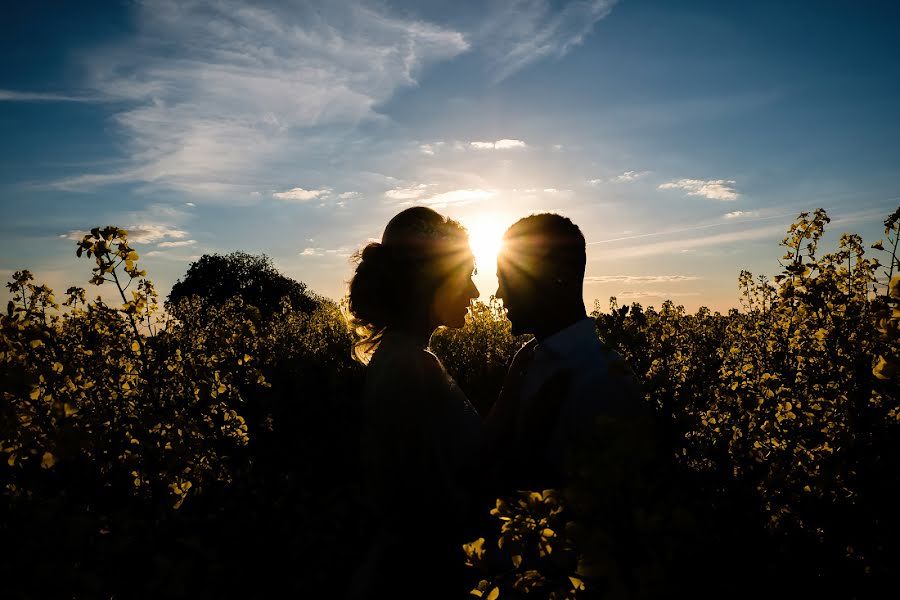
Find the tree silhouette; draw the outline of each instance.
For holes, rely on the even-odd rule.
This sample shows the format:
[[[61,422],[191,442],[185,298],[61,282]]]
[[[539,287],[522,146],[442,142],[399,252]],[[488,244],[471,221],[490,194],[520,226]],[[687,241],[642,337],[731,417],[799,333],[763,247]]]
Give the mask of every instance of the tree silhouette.
[[[216,254],[205,254],[190,265],[183,279],[179,279],[173,286],[167,300],[170,309],[175,308],[180,300],[192,296],[198,297],[205,308],[221,306],[229,299],[239,295],[245,303],[257,308],[266,320],[279,310],[282,298],[287,298],[293,310],[310,313],[322,303],[322,299],[309,292],[306,285],[283,275],[277,271],[271,258],[264,254],[256,255],[238,251],[224,255]]]

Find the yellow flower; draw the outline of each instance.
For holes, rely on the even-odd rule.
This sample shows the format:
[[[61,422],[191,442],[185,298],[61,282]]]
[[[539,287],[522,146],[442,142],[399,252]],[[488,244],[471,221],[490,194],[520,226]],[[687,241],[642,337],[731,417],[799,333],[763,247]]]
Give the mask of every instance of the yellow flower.
[[[896,275],[892,277],[889,286],[889,296],[895,299],[900,299],[900,275]]]

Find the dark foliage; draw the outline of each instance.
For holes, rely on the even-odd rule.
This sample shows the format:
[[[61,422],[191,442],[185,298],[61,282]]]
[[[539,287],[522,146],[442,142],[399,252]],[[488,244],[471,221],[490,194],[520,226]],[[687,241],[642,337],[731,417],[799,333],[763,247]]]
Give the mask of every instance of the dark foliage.
[[[16,272],[9,286],[13,296],[0,327],[0,598],[340,598],[369,537],[367,515],[361,510],[359,454],[361,367],[351,360],[352,337],[337,306],[328,300],[297,309],[278,292],[265,312],[247,295],[187,297],[169,305],[177,319],[158,317],[154,289],[139,269],[124,230],[95,228],[77,247],[96,262],[91,283],[116,286],[121,305],[86,300],[85,289],[68,289],[62,315],[49,288],[34,284],[28,271]],[[600,337],[624,356],[642,381],[655,424],[600,423],[594,445],[585,449],[573,483],[564,490],[532,490],[487,505],[460,560],[468,559],[473,595],[487,598],[874,597],[880,586],[897,587],[900,558],[900,387],[900,279],[897,256],[900,210],[885,222],[886,241],[871,245],[890,257],[885,266],[866,256],[858,236],[844,236],[836,253],[814,255],[827,216],[820,210],[790,227],[784,269],[774,284],[740,273],[744,309],[723,315],[703,309],[692,315],[668,301],[658,310],[635,305],[593,311]],[[477,304],[463,329],[437,332],[431,346],[483,413],[489,410],[502,382],[506,365],[519,345],[500,306]],[[245,263],[275,281],[269,259],[250,256]],[[421,522],[422,537],[440,524],[440,513]]]
[[[237,295],[247,304],[256,307],[264,318],[268,318],[280,310],[282,298],[287,298],[292,310],[310,313],[323,301],[309,292],[306,285],[285,276],[278,272],[271,259],[265,255],[255,255],[242,252],[234,252],[224,255],[207,253],[190,265],[183,279],[179,279],[173,286],[167,301],[172,308],[176,307],[181,299],[197,295],[204,307],[219,306]]]

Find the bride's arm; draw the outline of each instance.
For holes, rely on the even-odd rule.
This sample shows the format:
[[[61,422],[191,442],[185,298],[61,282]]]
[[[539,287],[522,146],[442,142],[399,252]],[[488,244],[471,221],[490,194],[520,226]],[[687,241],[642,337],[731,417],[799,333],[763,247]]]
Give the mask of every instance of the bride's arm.
[[[458,503],[458,493],[442,443],[441,428],[449,425],[443,418],[441,402],[449,381],[437,358],[425,351],[418,351],[396,359],[385,374],[380,392],[378,418],[384,460],[388,462],[386,475],[398,508],[410,516],[429,514],[445,519]]]

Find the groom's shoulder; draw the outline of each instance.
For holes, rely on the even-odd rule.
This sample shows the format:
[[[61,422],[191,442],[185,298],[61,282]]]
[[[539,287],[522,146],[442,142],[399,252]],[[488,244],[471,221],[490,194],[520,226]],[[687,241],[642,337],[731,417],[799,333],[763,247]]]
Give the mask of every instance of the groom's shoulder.
[[[515,356],[517,357],[521,354],[533,351],[534,346],[537,344],[537,339],[533,337],[522,345],[517,351]]]
[[[510,368],[521,363],[524,360],[528,358],[533,354],[535,345],[537,344],[536,338],[532,338],[520,347],[516,352],[510,365]]]

